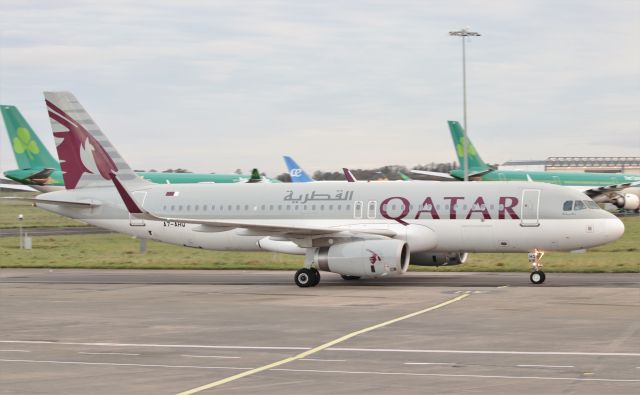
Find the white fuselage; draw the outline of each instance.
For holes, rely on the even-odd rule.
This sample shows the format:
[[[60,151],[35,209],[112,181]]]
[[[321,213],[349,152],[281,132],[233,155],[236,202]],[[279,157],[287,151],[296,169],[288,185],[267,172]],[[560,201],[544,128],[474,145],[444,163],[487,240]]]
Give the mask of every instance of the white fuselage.
[[[261,249],[257,241],[274,235],[250,231],[242,227],[224,228],[188,223],[187,219],[229,221],[239,223],[301,227],[335,228],[336,232],[371,228],[392,230],[396,238],[406,240],[412,252],[426,251],[443,252],[455,251],[470,252],[525,252],[534,250],[565,251],[588,248],[610,242],[622,236],[624,227],[620,220],[603,210],[593,208],[565,211],[562,205],[568,201],[589,201],[586,195],[565,187],[531,182],[456,183],[436,182],[393,183],[383,182],[353,183],[337,182],[295,184],[208,184],[148,185],[131,191],[137,203],[152,214],[168,219],[163,221],[131,219],[115,188],[88,188],[56,192],[40,195],[44,199],[85,202],[94,202],[98,206],[91,208],[80,208],[37,202],[39,207],[101,227],[128,234],[169,243],[204,249],[256,251]],[[300,236],[295,245],[309,248],[314,241]],[[290,253],[303,253],[304,249],[293,246]],[[293,244],[289,237],[280,242]]]

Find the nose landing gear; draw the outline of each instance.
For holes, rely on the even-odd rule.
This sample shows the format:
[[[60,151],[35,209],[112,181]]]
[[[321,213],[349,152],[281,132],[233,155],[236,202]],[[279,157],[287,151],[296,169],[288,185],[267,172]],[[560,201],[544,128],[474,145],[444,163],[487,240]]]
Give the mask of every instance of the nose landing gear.
[[[532,266],[532,271],[530,275],[530,281],[534,284],[538,285],[544,283],[546,277],[544,272],[541,270],[542,266],[541,260],[545,252],[534,249],[534,251],[528,254],[528,259]]]

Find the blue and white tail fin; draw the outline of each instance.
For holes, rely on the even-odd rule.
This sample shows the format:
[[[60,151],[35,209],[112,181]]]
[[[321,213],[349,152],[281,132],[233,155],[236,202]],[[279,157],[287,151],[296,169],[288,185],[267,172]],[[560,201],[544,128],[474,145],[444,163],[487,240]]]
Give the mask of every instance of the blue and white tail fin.
[[[119,180],[126,182],[148,183],[137,176],[85,110],[73,94],[66,92],[44,92],[45,99],[56,144],[66,188],[71,189],[101,186],[113,186],[112,174],[116,174]]]
[[[310,177],[309,177],[305,171],[289,156],[283,156],[285,162],[287,166],[290,177],[292,182],[296,183],[301,182],[310,182],[315,181]]]

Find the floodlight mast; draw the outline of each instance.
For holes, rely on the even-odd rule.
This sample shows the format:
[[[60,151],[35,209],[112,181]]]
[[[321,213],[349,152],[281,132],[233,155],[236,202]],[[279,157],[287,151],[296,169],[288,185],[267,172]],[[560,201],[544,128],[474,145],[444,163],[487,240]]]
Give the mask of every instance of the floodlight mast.
[[[464,181],[469,181],[468,155],[468,143],[467,132],[468,128],[467,123],[467,110],[466,87],[466,56],[465,39],[469,36],[482,36],[477,32],[472,32],[468,26],[458,31],[453,31],[449,32],[449,36],[458,36],[462,38],[462,46],[463,92],[463,155],[464,159],[463,163],[464,175]]]

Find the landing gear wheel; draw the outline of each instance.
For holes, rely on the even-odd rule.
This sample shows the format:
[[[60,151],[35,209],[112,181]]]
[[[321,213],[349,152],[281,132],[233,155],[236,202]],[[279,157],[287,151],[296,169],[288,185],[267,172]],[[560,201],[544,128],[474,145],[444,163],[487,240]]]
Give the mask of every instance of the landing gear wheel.
[[[357,280],[361,278],[359,276],[345,275],[341,275],[342,278],[347,281]]]
[[[313,269],[302,268],[296,272],[294,277],[296,285],[300,287],[311,287],[315,286],[319,283],[320,279],[320,275],[317,270]]]
[[[321,278],[320,273],[319,271],[315,269],[311,269],[312,272],[314,276],[314,280],[312,286],[315,286],[319,284]]]
[[[533,271],[530,275],[530,281],[534,284],[538,285],[544,283],[546,277],[544,272],[542,271]]]

